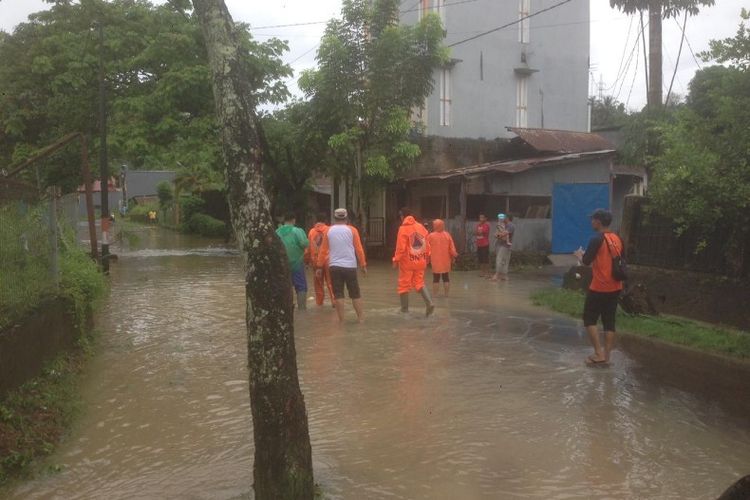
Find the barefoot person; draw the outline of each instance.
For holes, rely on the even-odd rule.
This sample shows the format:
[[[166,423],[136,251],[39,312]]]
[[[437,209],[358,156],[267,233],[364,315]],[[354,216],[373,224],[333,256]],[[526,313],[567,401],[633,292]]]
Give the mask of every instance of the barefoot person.
[[[310,244],[306,253],[306,261],[310,264],[314,271],[314,287],[316,304],[321,307],[324,303],[326,290],[328,291],[331,302],[335,307],[335,299],[331,283],[330,272],[327,265],[323,268],[317,268],[318,257],[323,243],[324,237],[329,229],[328,222],[330,216],[320,213],[317,218],[314,227],[309,231],[308,238]],[[317,273],[319,269],[323,273]]]
[[[284,225],[278,228],[276,232],[284,244],[286,251],[290,268],[293,286],[296,291],[298,310],[306,310],[307,284],[305,273],[304,256],[305,251],[309,244],[307,237],[304,231],[296,226],[296,217],[292,214],[288,214],[284,220]]]
[[[429,291],[424,283],[424,275],[430,253],[430,247],[427,238],[428,233],[424,226],[416,221],[411,210],[403,207],[400,212],[402,223],[398,232],[396,250],[393,259],[393,267],[399,270],[398,285],[398,293],[400,297],[402,313],[409,312],[409,294],[412,289],[421,294],[426,306],[426,316],[429,317],[435,310]]]
[[[512,217],[501,213],[498,216],[498,223],[495,236],[496,240],[495,244],[496,254],[496,271],[491,281],[507,280],[508,276],[512,244],[515,228],[512,222]]]
[[[490,226],[485,215],[483,214],[479,214],[479,222],[475,230],[476,245],[477,251],[477,256],[480,272],[480,277],[489,277],[489,260],[490,238]]]
[[[439,219],[434,219],[433,224],[434,232],[430,233],[427,238],[430,248],[430,260],[432,268],[433,280],[433,294],[437,296],[440,289],[440,280],[443,282],[445,297],[449,296],[450,290],[450,273],[452,265],[458,255],[453,239],[450,233],[445,230],[445,222]]]
[[[367,264],[359,233],[356,228],[348,224],[348,214],[346,209],[340,208],[334,211],[334,223],[324,235],[316,266],[316,273],[322,277],[323,271],[327,266],[330,271],[331,280],[339,322],[343,322],[345,298],[344,291],[345,287],[352,302],[359,322],[362,323],[364,319],[363,308],[357,273],[358,266],[362,269],[363,273],[367,274]]]
[[[591,364],[599,364],[608,362],[615,343],[615,322],[619,296],[623,288],[623,283],[615,278],[613,272],[613,257],[623,254],[623,245],[621,239],[609,230],[612,220],[612,214],[608,210],[598,209],[591,216],[591,227],[598,233],[591,240],[586,251],[579,249],[575,254],[584,265],[591,265],[593,278],[586,299],[584,309],[584,324],[594,348],[594,354],[588,357],[587,362]],[[605,343],[602,348],[599,331],[597,324],[601,317],[605,334]]]

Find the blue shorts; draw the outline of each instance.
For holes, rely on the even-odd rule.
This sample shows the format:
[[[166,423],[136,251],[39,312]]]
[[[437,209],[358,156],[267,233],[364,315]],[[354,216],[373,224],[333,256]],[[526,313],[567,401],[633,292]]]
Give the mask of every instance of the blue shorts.
[[[303,264],[297,266],[293,266],[291,270],[292,281],[295,291],[299,293],[303,292],[307,292],[307,285],[305,269]]]

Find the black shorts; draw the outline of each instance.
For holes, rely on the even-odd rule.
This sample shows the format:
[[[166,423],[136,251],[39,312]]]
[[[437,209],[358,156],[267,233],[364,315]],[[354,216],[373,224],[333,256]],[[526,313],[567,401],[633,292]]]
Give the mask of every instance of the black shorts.
[[[610,332],[616,332],[615,323],[616,315],[620,293],[619,291],[606,293],[600,292],[589,291],[585,301],[583,318],[585,327],[593,326],[597,325],[600,317],[605,331]]]
[[[449,273],[433,273],[433,283],[437,284],[441,281],[441,277],[444,283],[450,283],[450,277]]]
[[[485,246],[487,247],[478,247],[477,250],[477,256],[479,264],[489,264],[489,246]]]
[[[358,281],[357,268],[330,267],[331,282],[335,299],[340,300],[345,298],[344,291],[345,285],[350,299],[361,299],[361,294]]]

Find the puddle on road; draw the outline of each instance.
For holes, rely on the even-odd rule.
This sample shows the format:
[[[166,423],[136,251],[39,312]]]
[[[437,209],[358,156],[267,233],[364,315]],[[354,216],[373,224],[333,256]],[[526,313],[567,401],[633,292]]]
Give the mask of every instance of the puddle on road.
[[[384,267],[375,269],[362,283],[368,321],[362,326],[350,323],[338,328],[332,308],[314,308],[297,319],[297,338],[300,372],[309,415],[316,476],[328,498],[713,498],[739,476],[750,472],[750,427],[691,394],[653,384],[630,359],[618,352],[610,369],[587,369],[582,362],[588,350],[576,322],[547,315],[527,304],[528,292],[548,278],[520,279],[497,286],[464,272],[454,274],[454,297],[439,300],[435,318],[423,319],[416,296],[412,298],[413,314],[398,314],[394,274]],[[253,444],[247,386],[243,279],[240,259],[229,250],[154,230],[140,244],[147,248],[123,252],[112,272],[112,296],[97,321],[102,334],[96,357],[90,363],[82,390],[86,411],[50,463],[62,466],[62,472],[20,485],[8,493],[9,498],[238,498],[251,493]]]

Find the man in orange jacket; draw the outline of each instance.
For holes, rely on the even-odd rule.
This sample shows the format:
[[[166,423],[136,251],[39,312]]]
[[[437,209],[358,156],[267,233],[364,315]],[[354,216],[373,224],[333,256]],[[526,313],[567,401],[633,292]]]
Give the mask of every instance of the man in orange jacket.
[[[393,259],[393,267],[399,269],[398,288],[401,304],[401,311],[405,313],[409,311],[409,292],[413,289],[422,295],[426,305],[426,316],[429,317],[433,313],[435,308],[428,290],[424,283],[424,274],[430,254],[430,247],[427,238],[428,233],[424,226],[416,221],[411,210],[407,208],[401,208],[400,215],[402,224],[398,232],[396,249]]]
[[[318,268],[318,258],[325,236],[329,229],[327,224],[328,218],[325,214],[319,214],[316,220],[316,224],[309,232],[308,238],[310,244],[306,252],[305,259],[308,264],[312,266],[314,275],[314,279],[315,299],[318,306],[323,306],[325,298],[325,290],[327,289],[332,305],[335,306],[334,294],[331,282],[329,267],[327,261],[324,267]],[[321,273],[316,272],[320,269]]]

